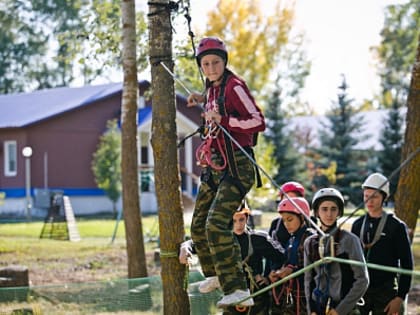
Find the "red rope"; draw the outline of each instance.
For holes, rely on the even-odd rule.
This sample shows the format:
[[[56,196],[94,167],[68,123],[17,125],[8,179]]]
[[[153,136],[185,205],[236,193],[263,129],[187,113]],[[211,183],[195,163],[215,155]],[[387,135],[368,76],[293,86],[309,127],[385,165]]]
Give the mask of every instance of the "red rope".
[[[274,286],[272,289],[272,294],[276,305],[280,305],[280,299],[286,288],[286,296],[287,296],[293,292],[293,280],[295,280],[297,288],[296,301],[293,302],[296,303],[296,314],[299,315],[300,313],[300,297],[301,299],[300,292],[300,284],[298,279],[290,279],[287,284],[283,284],[282,288],[279,294],[277,296],[276,292],[276,288]]]
[[[213,169],[217,171],[220,171],[226,168],[227,164],[227,160],[219,138],[218,138],[210,136],[206,138],[206,140],[197,148],[196,153],[197,164],[203,167],[209,166]],[[214,138],[215,140],[216,138],[217,145],[222,157],[223,163],[222,165],[216,165],[212,160],[212,155],[211,146]]]

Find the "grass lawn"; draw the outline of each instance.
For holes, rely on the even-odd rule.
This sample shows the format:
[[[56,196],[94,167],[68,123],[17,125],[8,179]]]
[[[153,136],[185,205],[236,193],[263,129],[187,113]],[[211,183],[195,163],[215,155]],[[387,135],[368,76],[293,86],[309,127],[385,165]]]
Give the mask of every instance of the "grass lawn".
[[[76,218],[78,230],[82,241],[74,242],[38,238],[44,223],[39,221],[15,223],[0,223],[0,267],[15,265],[22,265],[28,267],[31,286],[59,285],[114,280],[127,278],[127,265],[124,221],[119,221],[115,241],[111,244],[111,239],[116,227],[116,221],[109,219]],[[160,276],[160,267],[155,261],[155,251],[158,245],[157,241],[159,232],[157,216],[144,216],[142,220],[145,243],[147,268],[149,276]],[[415,269],[420,272],[420,219],[417,224],[416,235],[413,247],[415,262]],[[256,228],[268,229],[272,220],[278,216],[278,212],[264,212],[261,217],[261,225]],[[413,285],[420,286],[420,277],[414,277]],[[189,235],[189,226],[186,226],[186,234]],[[189,218],[184,221],[189,224]],[[358,214],[363,214],[362,210]]]

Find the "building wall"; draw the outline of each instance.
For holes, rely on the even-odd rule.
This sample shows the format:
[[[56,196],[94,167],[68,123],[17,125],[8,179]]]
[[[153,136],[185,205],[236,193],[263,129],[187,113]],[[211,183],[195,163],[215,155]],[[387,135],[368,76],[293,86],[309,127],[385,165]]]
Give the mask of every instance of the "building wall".
[[[21,153],[24,146],[30,145],[33,150],[31,160],[31,187],[32,197],[36,198],[33,192],[39,189],[63,190],[70,198],[76,215],[107,211],[112,211],[112,203],[104,196],[103,191],[97,188],[91,168],[92,159],[100,138],[106,129],[107,121],[114,118],[119,120],[121,107],[121,92],[89,104],[22,128],[0,129],[0,161],[1,165],[0,180],[0,191],[6,191],[6,200],[0,206],[0,214],[11,212],[17,214],[25,212],[25,160]],[[6,140],[16,140],[18,147],[18,162],[17,175],[13,177],[5,177],[3,173],[4,165],[3,142]],[[200,121],[200,110],[186,108],[184,98],[177,98],[178,108],[195,121]],[[156,196],[143,195],[141,201],[142,209],[146,212],[155,212],[157,207]],[[35,207],[33,211],[42,215],[42,210]],[[140,95],[144,94],[140,90]]]
[[[16,188],[25,186],[25,160],[21,153],[24,146],[27,141],[27,132],[23,130],[17,129],[8,129],[6,130],[0,131],[0,191],[2,187]],[[5,152],[3,152],[4,148],[4,141],[16,141],[17,145],[17,172],[16,176],[5,176],[4,171],[4,166]]]
[[[41,123],[28,128],[28,132],[30,135],[30,142],[33,147],[33,168],[32,173],[33,179],[31,184],[35,187],[43,187],[47,184],[48,187],[58,188],[77,189],[96,188],[93,174],[91,169],[92,157],[97,148],[100,137],[106,129],[106,125],[107,121],[114,118],[118,120],[120,113],[120,95],[115,95],[110,98],[78,109]],[[47,183],[45,183],[45,174],[47,174]],[[47,156],[47,163],[44,162],[45,156]]]

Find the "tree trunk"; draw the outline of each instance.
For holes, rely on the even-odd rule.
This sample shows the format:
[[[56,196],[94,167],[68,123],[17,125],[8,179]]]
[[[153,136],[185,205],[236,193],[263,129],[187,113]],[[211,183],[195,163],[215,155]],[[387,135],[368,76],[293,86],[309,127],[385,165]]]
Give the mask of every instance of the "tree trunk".
[[[184,238],[183,213],[181,198],[177,143],[175,94],[174,87],[174,80],[159,62],[163,62],[168,68],[173,69],[172,52],[172,31],[170,19],[170,11],[164,7],[169,3],[164,0],[155,0],[150,6],[149,23],[149,38],[153,95],[152,100],[153,107],[152,112],[152,136],[151,141],[153,149],[155,166],[155,183],[159,213],[161,274],[163,287],[164,314],[190,314],[188,295],[183,286],[186,273],[186,267],[178,262],[178,248]]]
[[[121,123],[122,135],[122,155],[121,153],[123,210],[126,235],[128,266],[128,278],[147,277],[147,270],[140,212],[139,195],[138,170],[137,133],[137,110],[138,88],[136,57],[136,34],[135,11],[135,0],[124,0],[121,2],[122,14],[122,57],[124,77],[123,84]]]
[[[401,171],[395,201],[395,209],[397,216],[406,222],[410,230],[410,237],[413,238],[414,233],[420,208],[420,155],[418,151],[416,155]],[[405,140],[402,151],[402,162],[411,154],[420,149],[420,60],[420,35],[419,39],[416,58],[412,71],[412,77],[408,96],[406,122]]]

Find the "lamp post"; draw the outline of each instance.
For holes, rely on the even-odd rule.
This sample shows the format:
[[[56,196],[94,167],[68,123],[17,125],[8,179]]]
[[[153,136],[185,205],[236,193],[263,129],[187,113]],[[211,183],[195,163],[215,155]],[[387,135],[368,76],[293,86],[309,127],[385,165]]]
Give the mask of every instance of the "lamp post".
[[[22,154],[25,158],[25,177],[26,197],[26,210],[27,220],[31,220],[31,210],[32,206],[31,195],[31,181],[30,174],[31,176],[30,167],[30,159],[32,155],[32,148],[28,146],[27,146],[23,148],[22,153]]]

